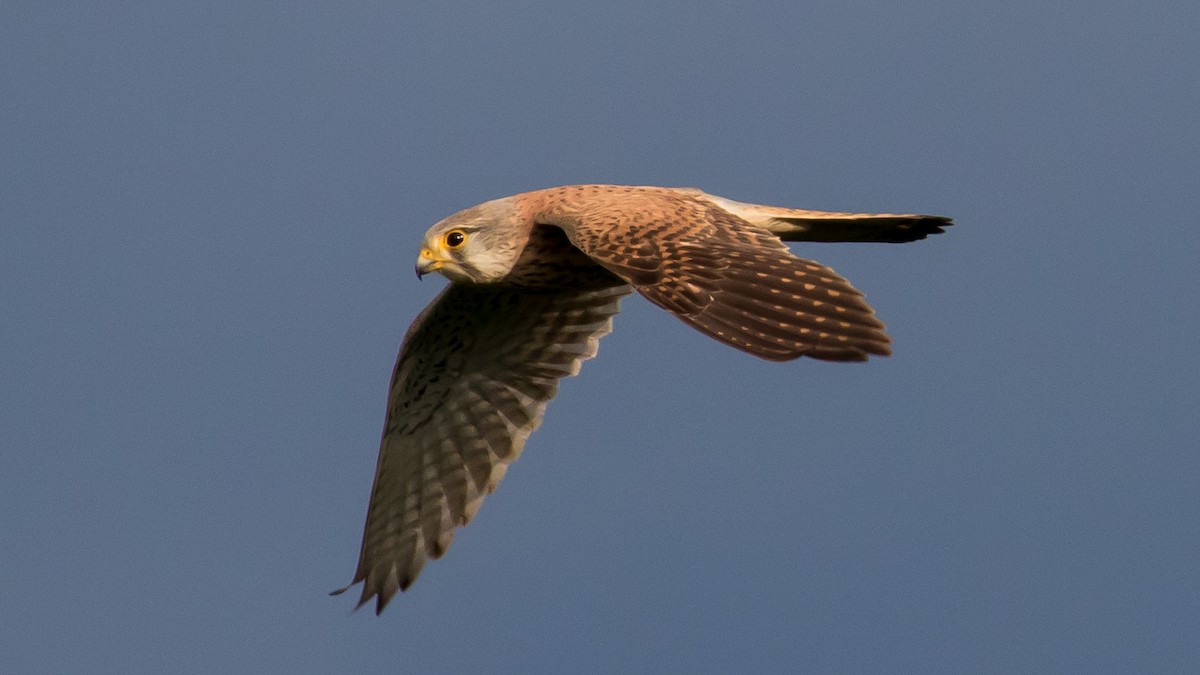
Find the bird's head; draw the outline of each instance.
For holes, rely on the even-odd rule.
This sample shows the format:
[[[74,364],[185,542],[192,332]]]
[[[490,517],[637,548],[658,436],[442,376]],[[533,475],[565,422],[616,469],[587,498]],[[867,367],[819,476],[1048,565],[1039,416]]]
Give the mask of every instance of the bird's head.
[[[511,270],[522,250],[521,243],[526,239],[528,227],[521,222],[512,199],[501,199],[485,203],[457,213],[432,226],[425,234],[416,266],[417,277],[433,272],[440,272],[452,281],[470,283],[487,283],[502,280]]]

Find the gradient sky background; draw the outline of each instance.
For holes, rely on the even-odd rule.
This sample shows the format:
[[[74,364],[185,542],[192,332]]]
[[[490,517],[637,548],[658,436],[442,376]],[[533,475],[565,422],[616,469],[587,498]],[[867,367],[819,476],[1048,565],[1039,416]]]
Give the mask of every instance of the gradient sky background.
[[[429,3],[2,3],[0,21],[0,673],[672,672],[1200,672],[1200,273],[1200,85],[1200,2],[859,2],[764,3]],[[381,618],[327,594],[353,574],[393,360],[405,328],[444,282],[412,277],[420,234],[439,218],[488,198],[581,181],[696,186],[737,200],[836,210],[931,212],[957,218],[952,232],[910,245],[794,245],[796,252],[832,265],[865,291],[894,336],[896,356],[862,365],[762,362],[705,338],[638,298],[630,299],[597,358],[564,384],[541,429],[471,526]]]

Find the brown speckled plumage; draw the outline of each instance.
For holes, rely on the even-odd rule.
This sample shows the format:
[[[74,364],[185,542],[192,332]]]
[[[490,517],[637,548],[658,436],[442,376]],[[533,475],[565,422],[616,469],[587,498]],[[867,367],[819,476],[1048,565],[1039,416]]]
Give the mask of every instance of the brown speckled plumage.
[[[576,374],[583,361],[595,355],[599,339],[609,332],[621,298],[634,290],[710,337],[762,358],[780,361],[806,356],[835,361],[863,361],[870,355],[890,355],[890,339],[860,292],[826,266],[794,256],[782,241],[911,242],[941,231],[952,222],[940,216],[819,212],[739,203],[692,189],[594,185],[550,188],[488,202],[451,216],[428,230],[418,264],[418,274],[439,270],[454,281],[416,320],[406,336],[393,376],[379,458],[354,583],[363,582],[360,606],[375,597],[377,612],[414,581],[427,558],[438,558],[449,548],[455,528],[469,522],[486,494],[493,491],[538,424],[562,377]]]

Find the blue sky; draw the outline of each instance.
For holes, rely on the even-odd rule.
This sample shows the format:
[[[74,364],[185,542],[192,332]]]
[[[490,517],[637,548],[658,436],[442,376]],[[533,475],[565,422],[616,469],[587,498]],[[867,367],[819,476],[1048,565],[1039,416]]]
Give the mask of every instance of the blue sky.
[[[0,672],[259,672],[1164,672],[1200,671],[1200,391],[1197,194],[1200,176],[1199,4],[1184,2],[840,3],[442,3],[423,9],[400,3],[4,3],[0,15]],[[580,377],[567,381],[522,458],[451,549],[379,618],[327,593],[352,576],[393,360],[405,328],[443,283],[411,275],[421,233],[439,218],[488,198],[580,181],[694,186],[742,201],[834,210],[930,212],[956,217],[952,232],[911,245],[794,245],[796,253],[830,264],[866,293],[895,338],[895,356],[861,365],[762,362],[709,340],[635,297]]]

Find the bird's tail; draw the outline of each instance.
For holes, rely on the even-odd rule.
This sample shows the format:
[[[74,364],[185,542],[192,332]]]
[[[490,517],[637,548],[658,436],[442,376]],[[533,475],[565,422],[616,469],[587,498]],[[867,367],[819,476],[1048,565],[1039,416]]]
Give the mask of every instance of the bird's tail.
[[[698,196],[752,224],[770,231],[785,241],[846,242],[876,242],[899,243],[919,240],[942,231],[954,222],[947,217],[920,214],[860,213],[816,211],[743,203],[695,190]]]

